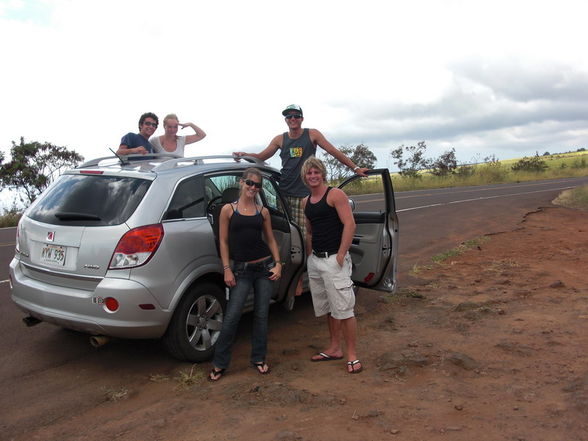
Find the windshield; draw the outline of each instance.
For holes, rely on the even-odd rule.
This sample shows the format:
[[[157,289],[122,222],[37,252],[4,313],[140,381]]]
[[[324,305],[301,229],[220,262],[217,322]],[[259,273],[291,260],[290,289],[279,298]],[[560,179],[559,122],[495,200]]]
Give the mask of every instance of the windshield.
[[[142,199],[150,185],[150,181],[136,178],[109,176],[62,175],[56,183],[42,198],[29,213],[29,217],[40,222],[57,225],[90,226],[105,226],[122,224],[131,216]]]

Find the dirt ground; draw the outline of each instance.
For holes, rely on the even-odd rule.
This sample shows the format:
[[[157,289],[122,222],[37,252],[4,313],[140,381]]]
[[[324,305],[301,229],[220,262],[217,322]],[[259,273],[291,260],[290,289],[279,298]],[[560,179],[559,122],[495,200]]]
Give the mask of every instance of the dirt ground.
[[[51,402],[30,404],[44,407],[46,417],[30,421],[14,430],[4,425],[2,439],[23,440],[152,440],[329,441],[414,440],[497,441],[588,440],[588,213],[559,207],[542,209],[527,215],[514,231],[491,235],[462,254],[448,258],[441,264],[417,266],[411,275],[400,275],[401,291],[393,296],[360,292],[357,309],[360,349],[364,371],[357,375],[347,375],[344,361],[309,363],[310,355],[322,349],[327,337],[325,322],[307,315],[279,313],[270,322],[270,375],[260,376],[247,364],[249,344],[246,334],[237,342],[233,364],[221,381],[213,384],[204,379],[211,365],[170,364],[142,377],[123,372],[118,380],[83,388],[85,396],[76,398],[82,405],[63,413],[59,401],[69,399],[76,393],[65,386],[69,380],[63,377],[64,395]],[[21,418],[27,418],[27,405],[21,406]]]

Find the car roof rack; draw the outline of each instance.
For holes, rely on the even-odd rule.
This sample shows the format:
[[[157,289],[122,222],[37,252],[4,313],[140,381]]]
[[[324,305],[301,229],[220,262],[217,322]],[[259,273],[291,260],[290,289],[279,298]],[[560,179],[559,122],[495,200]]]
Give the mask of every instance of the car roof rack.
[[[111,164],[103,164],[103,166],[128,165],[137,161],[142,160],[167,159],[167,160],[176,159],[182,159],[176,155],[168,153],[150,153],[145,155],[141,154],[121,155],[108,156],[92,159],[83,163],[75,168],[83,168],[92,167],[100,164],[100,162],[107,160],[116,160]]]
[[[204,156],[186,157],[170,159],[154,167],[153,171],[160,171],[172,169],[187,163],[190,165],[200,165],[205,164],[207,160],[218,160],[225,159],[223,160],[231,159],[236,161],[243,160],[253,164],[263,166],[268,165],[260,159],[250,156],[222,155],[212,155],[210,156]]]

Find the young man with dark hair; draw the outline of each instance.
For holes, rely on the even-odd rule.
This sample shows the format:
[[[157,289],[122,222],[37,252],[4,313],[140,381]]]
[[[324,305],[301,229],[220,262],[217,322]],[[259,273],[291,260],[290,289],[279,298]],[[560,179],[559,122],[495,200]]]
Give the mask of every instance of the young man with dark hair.
[[[351,246],[356,226],[347,195],[340,189],[326,186],[326,169],[321,160],[311,157],[304,162],[301,171],[301,178],[310,191],[310,195],[302,201],[306,218],[306,242],[308,278],[316,317],[326,316],[330,337],[330,343],[327,349],[312,356],[311,361],[316,362],[338,360],[343,358],[341,335],[345,341],[347,353],[347,373],[354,374],[361,372],[363,367],[356,354],[357,322],[354,313],[355,298],[351,276],[352,262],[348,251]]]
[[[148,112],[141,115],[138,126],[139,126],[139,133],[134,133],[130,132],[123,136],[118,151],[116,152],[118,155],[141,154],[153,153],[153,148],[148,139],[153,135],[158,126],[158,118],[154,113]]]

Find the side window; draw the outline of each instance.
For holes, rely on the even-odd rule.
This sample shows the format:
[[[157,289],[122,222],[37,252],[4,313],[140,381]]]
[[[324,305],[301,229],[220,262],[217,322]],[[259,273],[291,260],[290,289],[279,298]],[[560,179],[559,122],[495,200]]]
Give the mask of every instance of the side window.
[[[269,178],[264,177],[263,182],[262,192],[261,192],[264,202],[264,204],[269,210],[272,215],[278,215],[286,218],[286,210],[278,194],[277,188],[273,182]]]
[[[186,179],[179,183],[173,196],[168,209],[164,216],[164,220],[171,219],[192,218],[205,216],[205,198],[203,184],[203,180],[201,176],[195,176]]]
[[[239,188],[239,181],[240,177],[235,175],[219,175],[215,176],[210,176],[205,179],[205,184],[207,197],[209,202],[213,200],[222,196],[224,190],[232,187]]]

